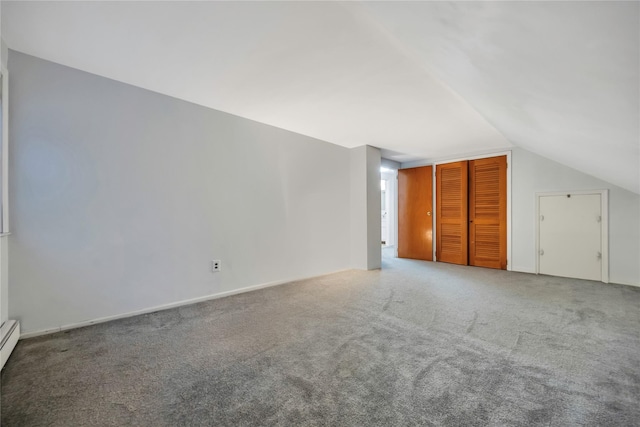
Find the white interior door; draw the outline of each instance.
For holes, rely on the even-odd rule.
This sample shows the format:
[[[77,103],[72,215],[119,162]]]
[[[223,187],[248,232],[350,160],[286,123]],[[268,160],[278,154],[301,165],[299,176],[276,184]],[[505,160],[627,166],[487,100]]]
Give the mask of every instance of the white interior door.
[[[602,280],[603,247],[602,224],[602,205],[601,194],[564,194],[539,196],[539,273],[543,274],[592,280]]]

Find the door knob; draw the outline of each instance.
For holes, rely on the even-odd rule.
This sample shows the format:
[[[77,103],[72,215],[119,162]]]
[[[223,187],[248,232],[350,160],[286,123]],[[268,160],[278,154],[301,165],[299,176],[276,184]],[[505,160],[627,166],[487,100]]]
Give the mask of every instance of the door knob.
[[[428,211],[427,214],[429,216],[431,216],[431,211]]]

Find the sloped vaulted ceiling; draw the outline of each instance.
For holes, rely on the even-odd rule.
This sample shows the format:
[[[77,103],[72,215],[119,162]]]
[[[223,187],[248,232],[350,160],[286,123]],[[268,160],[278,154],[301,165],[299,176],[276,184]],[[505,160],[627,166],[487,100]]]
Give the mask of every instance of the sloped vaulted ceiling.
[[[638,2],[287,2],[2,2],[2,36],[11,49],[348,147],[366,144],[377,146],[397,160],[434,159],[517,145],[640,194],[640,10]]]
[[[433,75],[452,88],[476,109],[512,143],[638,193],[640,186],[640,3],[600,1],[576,2],[541,2],[420,2],[398,3],[374,2],[365,4],[375,21],[394,38]]]

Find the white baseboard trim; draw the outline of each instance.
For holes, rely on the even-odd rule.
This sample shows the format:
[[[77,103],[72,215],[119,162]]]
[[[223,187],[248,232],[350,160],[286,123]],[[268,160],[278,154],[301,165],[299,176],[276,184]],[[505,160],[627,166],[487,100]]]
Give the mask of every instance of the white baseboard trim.
[[[178,307],[221,298],[265,288],[272,287],[289,283],[317,278],[350,270],[349,268],[339,270],[314,276],[309,276],[298,278],[282,280],[264,283],[204,296],[161,305],[134,311],[70,324],[48,329],[28,332],[20,335],[20,339],[25,339],[88,326],[111,321],[170,309]]]
[[[616,284],[635,287],[640,287],[640,284],[636,283],[626,282],[628,281],[623,281],[611,280],[610,278],[609,284]]]
[[[0,369],[3,368],[16,345],[20,336],[20,323],[14,320],[8,320],[1,325],[0,330]]]
[[[537,274],[535,270],[536,269],[524,268],[516,266],[512,266],[512,271],[517,272],[528,273],[533,274]]]
[[[624,281],[625,280],[622,281],[614,279],[610,279],[608,283],[604,282],[601,283],[612,284],[616,284],[629,286],[636,287],[640,287],[640,284]],[[537,274],[538,273],[534,270],[527,268],[522,268],[515,266],[512,271],[517,272],[533,274]]]

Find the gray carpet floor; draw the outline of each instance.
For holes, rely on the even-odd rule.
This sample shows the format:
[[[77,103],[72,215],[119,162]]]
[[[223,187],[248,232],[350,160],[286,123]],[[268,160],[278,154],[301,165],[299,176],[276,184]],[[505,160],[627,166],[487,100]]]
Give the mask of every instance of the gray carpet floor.
[[[382,271],[348,271],[212,301],[21,341],[2,373],[1,418],[3,426],[229,426],[278,425],[309,426],[509,425],[518,426],[640,426],[640,288],[444,264],[385,258]]]

